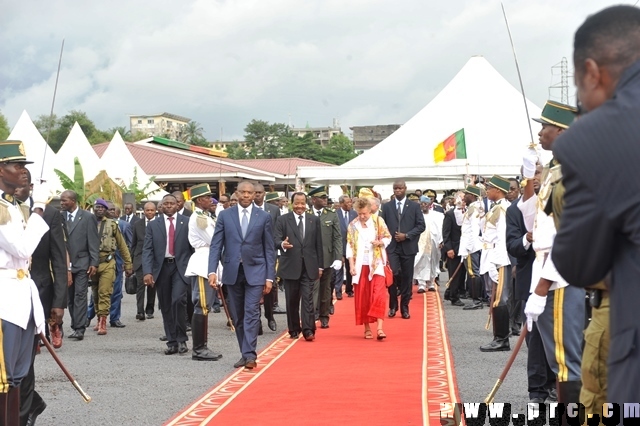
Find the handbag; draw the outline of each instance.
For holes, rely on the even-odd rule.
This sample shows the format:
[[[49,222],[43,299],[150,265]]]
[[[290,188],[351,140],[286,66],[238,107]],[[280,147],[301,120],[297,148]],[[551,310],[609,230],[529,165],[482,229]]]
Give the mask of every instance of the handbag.
[[[135,274],[133,275],[125,278],[125,289],[126,293],[132,295],[136,294],[137,290],[137,282]]]
[[[384,270],[385,282],[386,287],[390,287],[393,283],[394,281],[393,272],[387,260],[384,266]],[[379,221],[379,217],[377,218],[378,230],[380,229]],[[378,239],[381,240],[381,236],[378,232]]]

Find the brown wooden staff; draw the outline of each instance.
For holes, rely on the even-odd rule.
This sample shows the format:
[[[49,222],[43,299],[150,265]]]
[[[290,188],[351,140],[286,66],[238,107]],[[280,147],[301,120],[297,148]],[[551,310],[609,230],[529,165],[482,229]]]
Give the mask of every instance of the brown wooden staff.
[[[60,368],[72,384],[80,394],[85,402],[87,403],[91,402],[92,398],[87,394],[83,390],[78,383],[66,368],[62,362],[57,355],[54,349],[49,342],[42,331],[39,336],[41,340],[49,351],[52,356]]]
[[[235,332],[235,328],[233,324],[233,322],[230,316],[228,306],[222,290],[222,286],[218,286],[218,293],[223,305],[223,309],[224,309],[229,325],[230,323],[230,328],[232,332]]]
[[[454,279],[461,268],[463,262],[461,261],[451,277],[449,279],[446,284],[446,288],[449,288],[450,284],[452,281]]]
[[[488,404],[493,402],[496,394],[501,385],[504,381],[521,347],[526,336],[528,331],[527,326],[524,326],[520,336],[516,343],[511,355],[507,362],[507,363],[497,381],[492,389],[484,401],[484,402]]]

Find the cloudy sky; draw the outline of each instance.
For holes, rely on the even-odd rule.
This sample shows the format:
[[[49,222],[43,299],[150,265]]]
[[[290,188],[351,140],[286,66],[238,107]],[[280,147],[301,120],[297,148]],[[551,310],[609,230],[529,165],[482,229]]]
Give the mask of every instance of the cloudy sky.
[[[55,110],[58,117],[73,109],[85,111],[100,129],[128,125],[128,115],[168,112],[189,117],[203,125],[207,139],[242,139],[244,126],[252,119],[289,123],[295,126],[329,126],[335,117],[348,135],[348,126],[404,123],[432,99],[473,55],[483,55],[515,87],[519,84],[499,1],[493,0],[222,0],[90,1],[52,0],[48,1],[3,1],[0,25],[0,108],[12,127],[25,108],[33,119],[50,111],[61,40],[66,39]],[[528,98],[541,107],[548,97],[559,99],[560,91],[549,92],[549,86],[560,82],[560,75],[552,76],[551,67],[567,56],[571,68],[572,34],[588,15],[620,1],[594,0],[504,0]]]

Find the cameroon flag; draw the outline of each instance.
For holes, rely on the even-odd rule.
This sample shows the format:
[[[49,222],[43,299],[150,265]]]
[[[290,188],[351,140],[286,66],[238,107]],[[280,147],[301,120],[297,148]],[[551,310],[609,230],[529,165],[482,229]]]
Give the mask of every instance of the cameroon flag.
[[[448,161],[456,159],[467,159],[464,129],[459,130],[437,145],[434,151],[434,163],[439,163],[444,161]]]

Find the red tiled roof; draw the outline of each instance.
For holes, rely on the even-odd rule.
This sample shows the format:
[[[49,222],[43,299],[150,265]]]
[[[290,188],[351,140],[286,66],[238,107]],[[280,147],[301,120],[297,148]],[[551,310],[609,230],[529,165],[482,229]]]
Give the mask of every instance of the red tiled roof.
[[[336,165],[306,159],[296,158],[279,158],[277,159],[258,159],[236,160],[230,160],[237,164],[262,170],[275,174],[288,175],[296,175],[296,168],[300,166],[325,167],[333,167]]]

